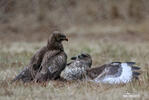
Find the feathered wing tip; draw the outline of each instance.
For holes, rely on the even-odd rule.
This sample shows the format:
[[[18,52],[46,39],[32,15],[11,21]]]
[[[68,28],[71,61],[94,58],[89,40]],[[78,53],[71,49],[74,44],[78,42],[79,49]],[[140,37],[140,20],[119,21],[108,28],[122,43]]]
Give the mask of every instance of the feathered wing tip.
[[[123,62],[125,63],[120,63],[122,64],[126,63],[128,66],[129,67],[131,68],[132,76],[131,75],[132,79],[139,79],[139,75],[142,73],[139,72],[141,68],[138,66],[136,66],[136,62]]]
[[[136,62],[124,62],[126,63],[130,66],[132,66],[136,64]]]
[[[14,79],[12,79],[10,83],[14,83],[16,81],[20,79],[17,75]]]
[[[130,68],[133,68],[131,69],[135,71],[136,70],[140,70],[141,68],[137,66],[133,66]]]
[[[22,72],[20,72],[12,81],[11,79],[11,83],[21,80],[25,83],[25,82],[29,82],[32,81],[32,77],[31,73],[28,68],[24,68]]]
[[[122,75],[125,74],[124,76],[128,76],[123,78],[124,82],[123,80],[122,83],[127,83],[133,80],[134,79],[139,79],[139,75],[141,74],[139,71],[141,68],[137,66],[136,67],[136,62],[125,62],[121,63],[121,65],[122,69],[123,67]],[[126,71],[126,69],[127,69],[127,70]],[[124,72],[126,73],[123,73]]]
[[[135,62],[125,62],[131,67],[132,73],[132,74],[133,79],[139,79],[139,76],[141,73],[137,71],[140,71],[141,68],[138,66],[137,67]]]
[[[13,82],[21,80],[23,76],[24,72],[24,70],[18,74],[12,81],[11,79],[11,83],[13,83]]]
[[[129,76],[123,79],[127,80],[127,78],[130,80],[122,82],[123,83],[127,83],[133,80],[134,79],[139,79],[139,75],[141,74],[139,71],[141,68],[137,66],[136,67],[136,62],[123,62],[125,63],[121,63],[121,65],[123,69],[122,73],[123,72],[126,72],[121,74],[126,74],[126,76]],[[128,70],[124,71],[127,67],[127,69],[131,68],[131,71]]]
[[[137,72],[133,72],[133,78],[138,80],[139,79],[139,75],[142,73]]]

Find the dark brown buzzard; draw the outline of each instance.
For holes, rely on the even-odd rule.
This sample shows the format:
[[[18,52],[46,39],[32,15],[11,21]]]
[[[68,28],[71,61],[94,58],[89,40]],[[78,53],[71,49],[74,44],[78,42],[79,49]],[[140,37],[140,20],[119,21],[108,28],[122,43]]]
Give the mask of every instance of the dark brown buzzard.
[[[68,40],[65,35],[58,32],[56,32],[52,35],[53,36],[49,38],[48,44],[47,46],[48,50],[45,54],[44,56],[41,64],[40,67],[41,70],[36,74],[35,79],[36,82],[43,82],[49,80],[54,80],[60,78],[61,71],[66,67],[67,61],[67,56],[65,52],[64,51],[63,44],[62,46],[62,41],[66,40],[67,42]]]
[[[63,48],[62,41],[66,40],[67,42],[68,40],[65,35],[57,31],[56,31],[52,33],[48,40],[48,41],[47,45],[43,47],[36,52],[31,59],[29,64],[26,68],[11,81],[13,82],[18,80],[22,80],[24,82],[29,82],[34,80],[36,76],[36,81],[39,80],[47,80],[47,78],[51,79],[55,79],[60,76],[59,75],[62,70],[63,69],[65,68],[67,57],[65,53]],[[48,66],[50,70],[51,67],[51,69],[49,73],[47,70]],[[44,73],[42,72],[46,73],[46,74],[42,74]],[[48,74],[47,76],[47,72]]]

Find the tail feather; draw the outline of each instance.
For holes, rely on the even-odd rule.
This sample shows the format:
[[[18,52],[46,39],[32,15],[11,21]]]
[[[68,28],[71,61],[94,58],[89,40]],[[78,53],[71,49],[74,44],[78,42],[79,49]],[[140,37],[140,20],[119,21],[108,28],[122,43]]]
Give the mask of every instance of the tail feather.
[[[22,73],[18,74],[11,82],[12,83],[16,81],[21,80],[22,76]]]
[[[32,80],[32,76],[31,73],[28,68],[26,68],[16,76],[11,82],[12,83],[16,81],[22,80],[24,82],[30,82]]]

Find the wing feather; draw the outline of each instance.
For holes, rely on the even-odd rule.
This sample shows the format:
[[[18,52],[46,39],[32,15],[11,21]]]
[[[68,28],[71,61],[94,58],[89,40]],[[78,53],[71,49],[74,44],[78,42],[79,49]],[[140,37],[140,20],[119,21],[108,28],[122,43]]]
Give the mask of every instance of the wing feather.
[[[67,58],[66,54],[62,51],[58,50],[52,50],[54,51],[50,51],[46,53],[43,59],[43,61],[41,65],[41,69],[42,68],[40,72],[38,73],[37,74],[35,80],[38,81],[38,80],[45,81],[48,79],[53,79],[57,78],[60,74],[60,73],[65,67],[67,62]]]

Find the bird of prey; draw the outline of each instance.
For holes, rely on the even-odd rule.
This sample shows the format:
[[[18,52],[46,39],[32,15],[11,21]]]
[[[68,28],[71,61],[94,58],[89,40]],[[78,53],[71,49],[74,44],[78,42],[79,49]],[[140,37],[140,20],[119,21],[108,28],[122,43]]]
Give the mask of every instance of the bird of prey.
[[[60,73],[65,67],[67,62],[67,56],[64,51],[62,43],[64,40],[68,41],[68,40],[64,34],[57,31],[54,31],[49,38],[46,46],[43,47],[36,52],[31,59],[30,62],[27,67],[25,67],[23,71],[16,76],[12,81],[13,82],[18,80],[22,80],[24,82],[28,82],[33,81],[36,77],[36,80],[42,80],[42,79],[46,80],[47,76],[42,77],[44,76],[43,72],[47,74],[47,68],[51,69],[48,76],[53,79],[57,78],[60,74]]]
[[[141,67],[137,67],[135,64],[135,62],[114,62],[107,64],[103,65],[100,67],[92,68],[88,70],[87,71],[87,75],[88,79],[96,83],[105,83],[114,84],[127,83],[131,81],[135,78],[136,79],[138,79],[138,77],[140,74],[137,70],[141,69],[139,68]]]
[[[67,61],[67,56],[65,52],[64,51],[63,44],[62,46],[62,41],[68,41],[68,40],[65,35],[59,32],[55,32],[52,36],[48,41],[48,43],[47,47],[48,51],[45,54],[43,58],[42,62],[40,66],[40,71],[38,72],[37,73],[35,77],[35,81],[38,82],[43,82],[49,80],[54,80],[60,78],[61,71],[66,67]]]
[[[71,59],[72,61],[71,62],[67,64],[66,68],[62,71],[61,76],[63,79],[68,80],[81,80],[85,78],[86,70],[90,68],[92,64],[92,60],[90,55],[85,53],[83,53],[75,57],[72,57]]]

